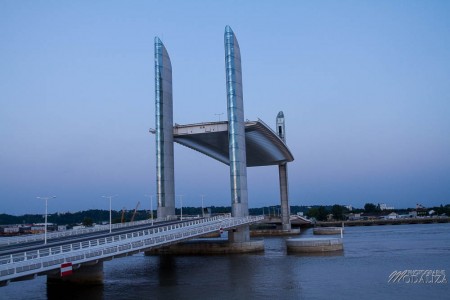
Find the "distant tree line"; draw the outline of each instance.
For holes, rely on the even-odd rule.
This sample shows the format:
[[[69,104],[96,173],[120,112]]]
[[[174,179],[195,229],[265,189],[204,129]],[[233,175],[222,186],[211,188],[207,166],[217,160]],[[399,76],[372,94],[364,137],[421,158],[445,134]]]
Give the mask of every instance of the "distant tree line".
[[[100,224],[104,222],[109,222],[109,210],[95,210],[90,210],[77,212],[55,213],[48,215],[48,222],[60,225],[66,225],[73,226],[83,224],[86,226],[91,226],[95,223]],[[349,212],[347,208],[341,205],[336,204],[331,206],[290,206],[291,214],[303,213],[310,218],[314,218],[319,221],[323,221],[327,220],[329,216],[334,220],[345,220],[346,216]],[[23,224],[44,223],[44,216],[41,214],[27,214],[20,216],[16,216],[5,214],[0,214],[0,225],[15,224]],[[281,211],[280,205],[255,208],[249,208],[249,215],[280,215]],[[112,223],[118,223],[122,222],[122,214],[124,222],[130,222],[135,210],[118,211],[112,210]],[[366,203],[363,209],[355,209],[351,211],[354,213],[382,214],[379,206],[372,203]],[[450,216],[450,204],[427,208],[427,210],[434,210],[437,215],[445,215]],[[210,206],[211,212],[213,214],[231,213],[231,206]],[[202,215],[201,207],[183,207],[183,215]],[[150,219],[150,210],[137,210],[133,221]],[[409,209],[395,210],[401,214],[414,209]],[[176,208],[175,214],[180,215],[181,213],[180,208]],[[155,209],[153,213],[154,218],[158,217]]]
[[[338,221],[347,219],[346,217],[350,212],[346,207],[336,204],[332,206],[310,206],[306,212],[306,215],[311,218],[314,218],[319,221],[325,221],[329,219]],[[367,203],[364,205],[364,209],[356,209],[352,210],[352,213],[361,213],[373,215],[380,215],[388,213],[395,211],[398,213],[406,213],[410,211],[415,210],[415,208],[402,209],[396,210],[381,210],[379,204]],[[427,211],[434,211],[436,215],[443,215],[450,216],[450,204],[446,204],[448,205],[443,206],[426,208]]]
[[[319,221],[325,221],[327,220],[329,216],[334,220],[345,220],[345,216],[349,211],[347,208],[341,205],[336,204],[332,206],[316,206],[310,207],[306,214],[309,218],[314,218]]]
[[[86,226],[91,226],[95,223],[100,224],[104,222],[109,222],[109,210],[100,210],[95,209],[91,210],[77,212],[53,213],[48,215],[48,222],[60,225],[69,225],[69,227],[82,224]],[[44,214],[29,214],[18,216],[4,214],[0,214],[0,225],[15,224],[23,224],[44,223]],[[122,213],[123,215],[123,222],[130,222],[135,211],[133,210],[117,211],[112,209],[112,223],[122,223]],[[183,207],[183,215],[202,215],[201,207]],[[151,215],[149,210],[137,210],[134,219],[134,221],[149,219]],[[231,207],[213,206],[210,207],[212,214],[231,213]],[[174,212],[178,215],[181,215],[181,209],[177,208]],[[153,212],[153,217],[157,218],[156,208]]]
[[[60,213],[53,213],[48,215],[48,222],[60,225],[66,225],[73,226],[85,223],[88,225],[95,223],[99,224],[103,222],[109,222],[109,210],[95,210],[90,210],[71,213],[72,212]],[[28,214],[20,216],[16,216],[5,214],[0,214],[0,225],[13,224],[23,224],[44,223],[44,214]],[[149,218],[149,212],[144,210],[137,210],[135,217],[135,221]],[[112,223],[121,223],[122,211],[118,211],[112,210]],[[129,222],[135,210],[124,211],[124,220]]]

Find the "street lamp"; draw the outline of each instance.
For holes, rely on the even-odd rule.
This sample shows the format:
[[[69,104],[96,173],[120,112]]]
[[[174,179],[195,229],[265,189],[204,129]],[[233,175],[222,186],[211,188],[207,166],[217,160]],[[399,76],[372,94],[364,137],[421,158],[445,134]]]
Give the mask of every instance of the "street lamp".
[[[41,199],[45,200],[45,221],[44,240],[44,244],[47,244],[47,224],[48,206],[48,200],[51,199],[56,198],[56,196],[51,196],[53,197],[37,197],[37,199]]]
[[[153,200],[151,199],[153,199],[153,195],[144,195],[145,197],[149,197],[150,199],[151,216],[151,224],[153,227],[153,208],[152,204]]]
[[[110,229],[109,231],[111,234],[112,230],[112,215],[111,200],[112,198],[117,196],[118,195],[115,195],[111,196],[101,196],[104,198],[109,198],[109,226],[110,224],[109,229]]]
[[[219,120],[220,123],[220,116],[224,114],[225,113],[215,113],[216,116],[218,116]]]
[[[183,210],[183,206],[182,199],[183,195],[179,195],[180,199],[181,208],[180,213],[180,219],[182,222],[183,218],[183,212],[182,208]]]

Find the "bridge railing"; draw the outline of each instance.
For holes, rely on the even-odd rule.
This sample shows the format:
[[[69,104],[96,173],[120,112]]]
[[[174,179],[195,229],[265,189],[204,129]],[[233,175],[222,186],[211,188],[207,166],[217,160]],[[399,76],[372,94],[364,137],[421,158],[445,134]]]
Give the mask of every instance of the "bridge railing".
[[[53,232],[47,232],[47,239],[58,238],[62,237],[79,235],[89,233],[101,231],[109,230],[109,224],[105,225],[98,225],[94,227],[83,228],[72,230],[68,230]],[[44,234],[33,234],[29,235],[14,237],[4,237],[0,239],[0,245],[10,245],[15,244],[26,243],[36,241],[44,241]],[[147,224],[153,223],[151,219],[147,219],[149,220],[144,220],[124,223],[120,223],[112,224],[111,228],[114,229]],[[154,223],[157,223],[156,220],[153,220]]]
[[[9,280],[15,278],[40,273],[59,268],[62,263],[69,262],[76,264],[102,259],[132,252],[144,251],[152,248],[166,245],[216,231],[222,229],[227,229],[255,222],[261,220],[263,216],[250,216],[242,218],[232,218],[228,215],[226,216],[216,216],[211,218],[194,220],[187,222],[163,226],[155,228],[140,230],[130,233],[117,234],[117,235],[80,242],[73,243],[15,254],[0,257],[0,282]]]
[[[83,249],[108,243],[129,239],[134,237],[152,234],[158,236],[169,230],[173,230],[188,227],[210,221],[220,220],[229,216],[217,216],[210,219],[196,220],[183,223],[169,225],[143,230],[142,229],[132,233],[120,234],[104,238],[95,239],[87,241],[72,243],[67,245],[47,248],[15,254],[0,257],[0,265],[10,263],[20,262],[29,259],[33,259],[47,256],[53,254],[75,250]]]

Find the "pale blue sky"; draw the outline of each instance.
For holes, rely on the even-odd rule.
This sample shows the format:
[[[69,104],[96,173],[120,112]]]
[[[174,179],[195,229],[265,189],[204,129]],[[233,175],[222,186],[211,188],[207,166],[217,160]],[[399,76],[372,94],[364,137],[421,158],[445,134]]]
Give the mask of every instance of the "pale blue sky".
[[[366,202],[387,203],[396,207],[414,207],[417,202],[427,206],[450,203],[450,1],[12,1],[0,0],[0,214],[42,213],[44,204],[36,196],[57,195],[48,208],[50,212],[109,207],[102,195],[117,194],[113,201],[113,209],[132,208],[141,200],[141,208],[149,209],[149,201],[142,195],[155,193],[155,140],[147,130],[154,127],[154,36],[160,36],[173,60],[174,122],[181,124],[217,120],[216,113],[226,113],[226,103],[223,34],[226,24],[232,27],[239,41],[242,55],[245,117],[250,120],[260,118],[273,127],[278,111],[283,110],[286,117],[287,142],[296,159],[289,165],[290,205],[347,204],[362,207]],[[206,205],[230,205],[229,167],[177,144],[175,150],[176,194],[183,194],[183,205],[200,206],[200,194],[205,194]],[[249,207],[279,204],[278,171],[276,166],[248,169]]]

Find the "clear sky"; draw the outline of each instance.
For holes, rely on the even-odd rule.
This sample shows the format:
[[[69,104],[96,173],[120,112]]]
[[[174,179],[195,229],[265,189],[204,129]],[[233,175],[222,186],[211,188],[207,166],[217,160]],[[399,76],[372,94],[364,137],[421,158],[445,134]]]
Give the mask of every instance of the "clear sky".
[[[58,196],[49,202],[49,212],[108,208],[108,201],[102,195],[118,195],[113,201],[113,209],[133,209],[139,200],[143,209],[149,209],[151,203],[143,194],[155,194],[155,138],[147,131],[154,126],[154,35],[162,39],[171,57],[173,69],[174,122],[181,124],[217,120],[226,116],[226,100],[223,38],[225,26],[230,24],[239,41],[242,55],[245,117],[251,120],[259,118],[274,127],[277,113],[281,110],[285,113],[287,142],[296,160],[289,164],[290,205],[345,204],[361,207],[367,202],[384,203],[398,207],[430,206],[450,203],[450,1],[105,1],[0,1],[0,213],[18,214],[43,212],[45,203],[36,196]],[[205,195],[205,205],[230,205],[229,171],[227,166],[182,146],[175,144],[175,187],[177,195],[183,194],[183,206],[201,206],[201,194]],[[279,204],[278,169],[273,166],[248,169],[249,207],[259,207]]]

